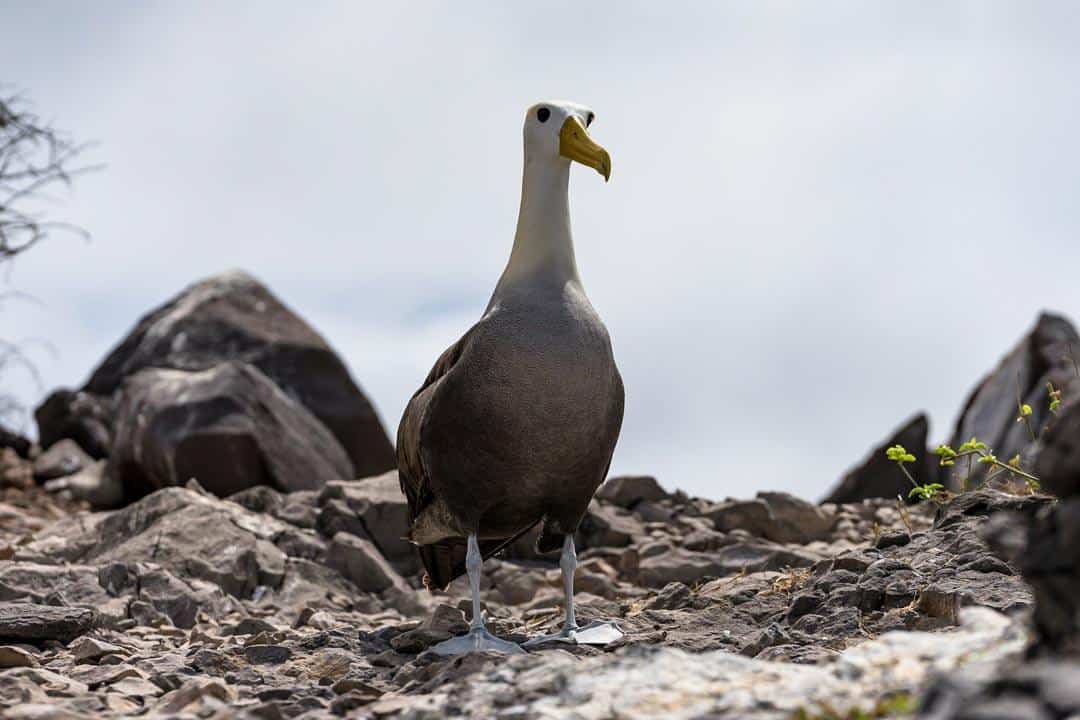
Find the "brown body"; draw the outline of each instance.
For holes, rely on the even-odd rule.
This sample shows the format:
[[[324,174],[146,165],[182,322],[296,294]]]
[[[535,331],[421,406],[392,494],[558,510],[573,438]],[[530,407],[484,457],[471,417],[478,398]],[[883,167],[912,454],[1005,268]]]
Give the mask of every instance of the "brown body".
[[[576,280],[547,283],[540,280],[498,294],[482,319],[440,357],[424,384],[410,400],[399,427],[397,449],[401,487],[408,499],[412,521],[412,539],[419,544],[428,587],[442,588],[464,571],[465,537],[476,532],[485,559],[542,520],[544,527],[539,544],[542,552],[560,547],[564,535],[575,531],[594,493],[607,473],[622,422],[624,393],[606,329]]]

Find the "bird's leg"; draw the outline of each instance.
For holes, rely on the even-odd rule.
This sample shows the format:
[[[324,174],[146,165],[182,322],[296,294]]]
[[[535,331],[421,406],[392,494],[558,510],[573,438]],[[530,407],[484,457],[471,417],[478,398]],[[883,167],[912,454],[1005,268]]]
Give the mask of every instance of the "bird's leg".
[[[566,534],[560,560],[560,568],[562,572],[566,607],[564,627],[561,632],[532,639],[524,644],[527,649],[551,641],[565,642],[577,644],[608,645],[622,638],[623,634],[613,621],[596,620],[583,627],[577,625],[574,604],[574,576],[577,565],[577,556],[572,534]]]
[[[572,534],[567,534],[564,539],[563,550],[560,559],[560,568],[562,572],[565,598],[565,614],[564,633],[568,634],[578,628],[576,621],[574,605],[574,576],[577,565],[577,556]]]
[[[494,636],[485,627],[482,614],[480,596],[480,578],[483,562],[476,535],[471,533],[468,538],[466,564],[472,599],[473,615],[470,628],[467,634],[449,639],[432,647],[430,651],[439,655],[456,655],[476,651],[492,651],[512,654],[524,652],[517,644]]]

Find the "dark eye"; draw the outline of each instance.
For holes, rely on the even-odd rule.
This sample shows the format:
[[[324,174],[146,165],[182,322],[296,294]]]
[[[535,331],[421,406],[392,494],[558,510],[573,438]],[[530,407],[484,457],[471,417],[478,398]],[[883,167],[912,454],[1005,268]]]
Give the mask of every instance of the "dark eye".
[[[586,121],[586,127],[590,126],[595,117],[594,113],[590,112],[587,114]]]
[[[546,107],[542,107],[537,110],[537,116],[538,120],[542,123],[546,122],[550,116],[550,109]]]

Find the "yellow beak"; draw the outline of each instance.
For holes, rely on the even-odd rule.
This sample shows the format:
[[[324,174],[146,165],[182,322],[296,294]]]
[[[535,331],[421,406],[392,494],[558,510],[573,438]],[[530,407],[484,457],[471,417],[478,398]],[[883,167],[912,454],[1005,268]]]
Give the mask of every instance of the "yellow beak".
[[[582,122],[575,116],[570,116],[565,121],[560,131],[560,155],[573,161],[581,163],[598,171],[608,182],[611,172],[611,160],[608,152],[601,146],[592,140]]]

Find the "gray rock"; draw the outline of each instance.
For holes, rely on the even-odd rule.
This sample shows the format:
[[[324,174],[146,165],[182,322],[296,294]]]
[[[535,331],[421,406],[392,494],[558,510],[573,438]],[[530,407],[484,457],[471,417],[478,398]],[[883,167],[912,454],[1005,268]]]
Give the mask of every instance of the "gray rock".
[[[88,502],[95,509],[110,509],[122,505],[125,498],[124,489],[120,481],[110,472],[105,460],[98,460],[92,462],[73,474],[48,480],[45,484],[45,489],[50,492],[63,494],[71,498]]]
[[[245,656],[249,662],[256,664],[279,664],[288,660],[292,655],[291,649],[282,645],[264,644],[247,645],[244,649]]]
[[[1037,432],[1050,420],[1047,382],[1062,388],[1076,377],[1069,345],[1080,354],[1080,337],[1069,321],[1063,317],[1043,312],[1034,326],[985,378],[972,391],[956,424],[951,440],[953,448],[975,435],[995,451],[998,457],[1005,459],[1026,451],[1032,443],[1026,424],[1015,422],[1018,414],[1017,396],[1032,408],[1031,427]],[[984,470],[978,467],[973,476],[975,482],[981,479]]]
[[[409,513],[406,500],[401,491],[397,470],[360,480],[329,483],[319,495],[320,514],[319,523],[326,523],[326,529],[320,526],[320,530],[331,537],[339,531],[345,531],[370,539],[398,572],[407,575],[418,573],[420,568],[416,549],[404,539],[409,529]],[[322,514],[330,508],[335,508],[333,515],[340,518],[337,524],[324,521]]]
[[[579,551],[596,547],[623,547],[628,545],[637,537],[645,536],[646,532],[643,523],[628,511],[615,506],[593,500],[589,505],[575,538],[575,542]]]
[[[371,403],[350,376],[346,367],[323,338],[253,277],[241,272],[228,272],[199,282],[144,316],[93,373],[84,390],[101,398],[115,395],[127,379],[146,368],[168,368],[187,371],[203,371],[223,362],[237,360],[254,366],[325,425],[342,446],[359,476],[375,475],[395,466],[394,449]],[[53,425],[38,419],[43,442],[51,445]]]
[[[662,488],[653,476],[616,476],[608,479],[598,490],[596,496],[601,499],[627,509],[632,509],[641,501],[656,502],[668,498],[669,494]]]
[[[99,660],[106,655],[125,652],[118,646],[99,639],[87,636],[82,636],[70,643],[68,648],[77,662],[91,662]]]
[[[44,447],[51,447],[63,439],[72,439],[93,459],[107,458],[112,442],[112,410],[108,399],[88,392],[61,389],[51,393],[35,411],[39,442]]]
[[[62,600],[63,604],[92,608],[105,604],[110,598],[109,593],[99,584],[97,566],[79,564],[53,565],[25,562],[0,561],[0,602],[24,600],[45,605],[48,599]]]
[[[116,435],[110,458],[110,471],[121,482],[128,498],[138,498],[159,488],[182,485],[194,477],[206,490],[223,497],[256,485],[268,485],[284,491],[318,489],[330,481],[353,476],[352,464],[337,440],[316,418],[254,366],[230,360],[198,372],[149,368],[131,377],[122,385],[116,419]]]
[[[38,641],[50,640],[69,641],[87,632],[92,626],[94,615],[93,611],[83,608],[58,607],[23,603],[0,603],[0,639],[12,639]]]
[[[92,522],[58,523],[42,533],[24,549],[28,556],[50,554],[70,562],[102,564],[118,562],[130,565],[149,559],[183,580],[195,579],[207,581],[236,597],[250,597],[258,586],[276,587],[282,580],[286,555],[273,544],[273,538],[289,526],[268,516],[252,513],[235,504],[182,488],[167,488],[121,510],[95,518]]]
[[[407,591],[411,590],[402,578],[379,552],[372,541],[342,532],[334,536],[327,558],[327,565],[336,570],[362,590],[379,593],[395,587]]]
[[[1065,405],[1049,428],[1040,438],[1040,446],[1035,464],[1034,472],[1040,479],[1042,486],[1049,492],[1060,498],[1071,498],[1080,495],[1080,402],[1075,401]],[[1080,342],[1076,349],[1080,352]]]
[[[899,444],[917,456],[917,462],[908,465],[908,469],[919,484],[937,481],[938,471],[934,456],[927,451],[927,440],[929,429],[929,418],[922,412],[907,420],[883,442],[872,449],[861,463],[847,472],[822,500],[822,503],[855,503],[868,498],[895,498],[899,496],[906,498],[911,487],[910,482],[886,456],[886,449]]]
[[[766,530],[765,537],[776,542],[803,544],[828,538],[832,529],[834,518],[820,507],[805,501],[787,493],[777,492],[759,492],[757,497],[765,502],[771,512],[772,522]]]
[[[76,442],[68,438],[63,438],[53,445],[36,458],[33,464],[34,478],[40,482],[74,474],[91,464],[93,460]]]

